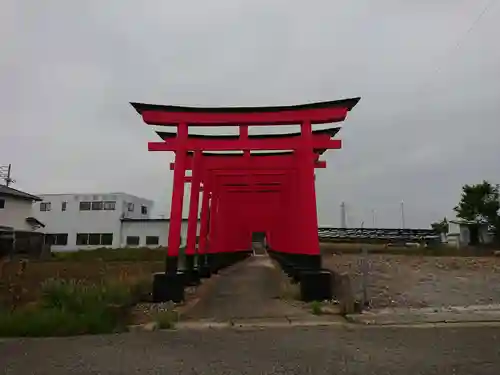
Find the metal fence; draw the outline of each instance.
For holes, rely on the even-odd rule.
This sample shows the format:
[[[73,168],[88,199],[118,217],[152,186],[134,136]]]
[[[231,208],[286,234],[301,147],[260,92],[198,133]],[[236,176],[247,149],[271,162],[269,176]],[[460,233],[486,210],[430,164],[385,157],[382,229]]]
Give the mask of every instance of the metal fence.
[[[424,242],[428,243],[441,241],[441,237],[438,233],[431,229],[404,229],[398,228],[394,229],[390,228],[343,228],[319,227],[318,233],[320,240],[336,242],[353,242],[376,243],[394,243],[417,242]]]
[[[33,258],[40,258],[50,253],[50,246],[47,246],[44,242],[45,235],[42,233],[26,231],[18,231],[1,229],[0,232],[0,258],[22,256]]]

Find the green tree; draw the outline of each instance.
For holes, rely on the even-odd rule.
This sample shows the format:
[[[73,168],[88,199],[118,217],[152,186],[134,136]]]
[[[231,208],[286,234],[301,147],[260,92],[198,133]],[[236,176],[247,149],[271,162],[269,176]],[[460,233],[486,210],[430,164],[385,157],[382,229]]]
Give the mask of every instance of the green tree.
[[[486,223],[495,230],[495,234],[498,240],[500,233],[500,218],[498,213],[500,208],[499,191],[499,185],[494,185],[487,181],[483,181],[482,183],[473,185],[464,185],[462,189],[462,193],[460,202],[454,209],[458,217],[469,221],[473,221],[477,223]]]
[[[438,233],[442,233],[447,234],[449,230],[449,226],[446,216],[442,221],[438,222],[431,223],[431,228]]]

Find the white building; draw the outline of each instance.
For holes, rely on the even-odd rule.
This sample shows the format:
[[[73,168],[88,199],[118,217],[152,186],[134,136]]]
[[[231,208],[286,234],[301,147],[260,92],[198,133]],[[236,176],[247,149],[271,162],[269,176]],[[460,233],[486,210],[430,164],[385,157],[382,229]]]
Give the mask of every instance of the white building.
[[[142,247],[155,247],[162,246],[166,247],[168,245],[169,219],[138,219],[126,218],[122,220],[121,247],[139,246]],[[186,246],[187,238],[188,220],[183,218],[181,226],[181,247]]]
[[[43,224],[38,221],[33,217],[32,204],[35,200],[40,202],[41,198],[0,184],[0,226],[3,230],[24,231],[33,231],[43,227]]]
[[[152,247],[167,246],[169,219],[151,219],[150,214],[153,207],[153,201],[124,193],[97,193],[95,194],[46,194],[40,195],[43,201],[35,203],[34,210],[36,217],[46,225],[45,229],[53,251],[65,251],[94,249],[104,247],[110,247],[115,248],[136,246],[141,247]],[[181,246],[185,245],[187,229],[187,221],[183,221],[181,232]]]
[[[472,245],[472,246],[480,244],[488,244],[493,241],[493,237],[489,231],[486,223],[479,224],[473,221],[457,220],[449,220],[449,229],[446,237],[449,245],[459,247]]]

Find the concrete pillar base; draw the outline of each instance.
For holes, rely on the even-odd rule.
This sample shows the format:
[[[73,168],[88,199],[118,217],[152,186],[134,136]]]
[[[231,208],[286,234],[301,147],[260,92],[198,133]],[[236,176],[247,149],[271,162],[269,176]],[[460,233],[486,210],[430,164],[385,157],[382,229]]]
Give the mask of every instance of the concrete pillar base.
[[[307,271],[303,271],[300,276],[300,282],[301,300],[307,302],[328,300],[332,298],[332,274],[328,271],[319,270],[314,271],[311,270]]]
[[[184,301],[184,286],[183,277],[176,274],[175,275],[164,273],[155,273],[153,280],[153,291],[152,295],[154,303],[172,301],[176,303]]]
[[[165,264],[165,273],[172,275],[176,275],[177,274],[178,266],[178,257],[176,256],[171,256],[167,255],[166,257]]]
[[[203,265],[201,265],[199,269],[199,274],[200,278],[209,278],[211,275],[211,271],[209,266],[205,264]]]
[[[195,268],[188,270],[185,271],[185,285],[188,286],[196,286],[200,284],[200,277],[199,270]]]

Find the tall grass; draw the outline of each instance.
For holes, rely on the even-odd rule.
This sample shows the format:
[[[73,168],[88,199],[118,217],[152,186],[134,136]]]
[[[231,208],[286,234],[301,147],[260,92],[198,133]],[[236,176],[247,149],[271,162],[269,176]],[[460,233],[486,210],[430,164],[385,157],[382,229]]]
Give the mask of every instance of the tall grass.
[[[37,304],[10,311],[0,311],[0,336],[53,336],[104,333],[108,333],[122,330],[125,326],[127,320],[129,308],[134,301],[136,290],[131,285],[106,283],[98,284],[89,284],[73,280],[68,281],[55,279],[46,281],[42,287],[42,297]]]
[[[166,249],[164,248],[121,248],[117,249],[109,248],[101,248],[93,250],[85,250],[62,252],[56,252],[52,253],[52,261],[93,261],[98,260],[110,262],[113,261],[165,261]]]

